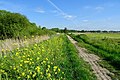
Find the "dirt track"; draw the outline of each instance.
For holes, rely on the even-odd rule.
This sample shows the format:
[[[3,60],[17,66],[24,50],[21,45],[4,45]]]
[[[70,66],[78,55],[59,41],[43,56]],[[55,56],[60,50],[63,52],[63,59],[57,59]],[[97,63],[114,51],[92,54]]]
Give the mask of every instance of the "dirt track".
[[[98,80],[112,80],[110,76],[106,75],[108,74],[111,74],[108,70],[102,67],[98,64],[98,62],[100,59],[97,55],[91,54],[89,54],[87,53],[85,48],[82,48],[78,46],[76,41],[74,40],[69,36],[68,35],[69,40],[73,43],[78,50],[79,52],[79,56],[83,58],[83,60],[84,60],[89,63],[92,69],[93,69],[93,74],[94,72]]]

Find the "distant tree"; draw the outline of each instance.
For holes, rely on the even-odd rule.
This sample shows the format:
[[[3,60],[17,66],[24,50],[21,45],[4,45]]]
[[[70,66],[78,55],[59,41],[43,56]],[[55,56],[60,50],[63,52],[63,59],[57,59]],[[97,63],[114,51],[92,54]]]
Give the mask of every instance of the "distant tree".
[[[63,31],[65,32],[63,33],[67,33],[67,28],[65,27]]]
[[[52,28],[51,30],[56,32],[60,32],[59,28]]]
[[[105,31],[101,31],[104,33],[108,33],[108,31],[104,30]]]
[[[86,32],[83,30],[81,30],[81,32]]]
[[[42,27],[42,30],[46,30],[47,28],[46,27]]]
[[[40,25],[37,27],[40,29],[42,29]]]

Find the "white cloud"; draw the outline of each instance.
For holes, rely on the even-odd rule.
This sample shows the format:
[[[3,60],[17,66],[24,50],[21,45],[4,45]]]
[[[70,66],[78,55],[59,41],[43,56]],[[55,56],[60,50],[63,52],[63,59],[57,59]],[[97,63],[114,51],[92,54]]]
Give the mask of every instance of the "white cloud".
[[[97,10],[95,11],[100,12],[104,10],[105,8],[102,6],[85,6],[82,8],[89,10],[87,9],[93,10]]]
[[[88,22],[88,20],[81,20],[84,22]]]
[[[58,13],[58,11],[57,10],[53,10],[50,12],[54,13]]]
[[[98,6],[99,7],[95,7],[95,10],[98,12],[100,12],[104,10],[104,7]]]
[[[38,8],[34,11],[40,13],[45,13],[45,11],[43,9],[39,8]]]
[[[82,8],[87,9],[93,8],[90,6],[85,6]]]
[[[69,15],[65,14],[64,17],[64,18],[68,20],[72,20],[76,18],[78,16]]]

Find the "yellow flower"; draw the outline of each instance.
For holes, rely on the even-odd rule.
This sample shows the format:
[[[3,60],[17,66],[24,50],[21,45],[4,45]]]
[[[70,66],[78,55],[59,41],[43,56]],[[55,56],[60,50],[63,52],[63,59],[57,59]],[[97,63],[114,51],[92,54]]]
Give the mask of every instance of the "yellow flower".
[[[22,66],[22,64],[19,65]]]
[[[16,52],[16,56],[20,55],[18,54],[20,53]]]
[[[57,67],[58,66],[54,66],[54,71],[56,71]]]
[[[34,45],[37,46],[37,44]]]
[[[37,61],[38,60],[41,58],[37,57]]]
[[[29,63],[29,61],[24,61],[24,63]]]
[[[19,50],[19,48],[16,49]]]
[[[5,71],[4,70],[0,70],[0,72],[4,73]]]
[[[57,74],[57,72],[54,73]]]
[[[48,58],[45,59],[48,61]]]
[[[16,70],[15,66],[13,69]]]
[[[6,58],[6,56],[3,57]]]
[[[4,49],[2,49],[2,52],[4,52]]]
[[[47,77],[50,78],[51,76],[50,72],[49,74],[48,72]]]
[[[20,77],[19,75],[18,79],[22,78]]]
[[[60,73],[60,68],[58,70]]]
[[[51,64],[53,64],[52,61]]]
[[[48,68],[50,68],[50,65],[48,65]]]
[[[34,35],[32,35],[32,38],[34,38]]]
[[[54,69],[57,69],[57,66],[54,66]]]
[[[47,68],[46,72],[50,71],[48,70]]]
[[[25,56],[22,57],[25,58]]]
[[[25,73],[23,71],[22,76],[25,76]]]
[[[41,75],[44,73],[40,72]]]
[[[39,54],[40,54],[40,52],[36,52]]]
[[[9,67],[12,68],[12,66]]]
[[[33,63],[29,62],[29,66],[30,65]]]
[[[19,72],[19,70],[16,71]]]
[[[31,57],[30,60],[32,61]]]
[[[32,72],[30,70],[30,75],[32,75]]]
[[[46,61],[43,61],[43,63],[46,63]]]
[[[28,57],[27,60],[30,60]]]
[[[34,64],[34,62],[31,63]]]
[[[23,60],[20,60],[20,62],[23,62]]]
[[[38,66],[34,69],[38,71],[36,72],[40,72],[40,67]]]
[[[23,37],[26,38],[26,36]]]
[[[36,73],[34,73],[32,77],[34,78],[36,75]]]
[[[27,75],[28,80],[30,77],[30,75]]]
[[[42,49],[42,53],[43,52],[46,50]]]

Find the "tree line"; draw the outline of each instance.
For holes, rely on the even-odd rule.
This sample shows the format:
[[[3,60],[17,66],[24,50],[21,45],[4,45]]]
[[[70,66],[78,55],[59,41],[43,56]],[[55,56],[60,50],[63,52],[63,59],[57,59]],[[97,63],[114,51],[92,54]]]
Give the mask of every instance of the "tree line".
[[[30,37],[32,35],[40,35],[48,33],[53,33],[53,32],[47,29],[46,28],[46,27],[41,28],[41,26],[37,27],[35,23],[31,23],[27,18],[26,16],[22,15],[19,13],[14,13],[4,10],[0,10],[0,39],[13,38],[20,38],[24,36]]]
[[[83,33],[88,33],[86,32],[95,33],[120,33],[120,31],[112,31],[100,30],[70,30],[65,27],[64,29],[54,28],[50,29],[52,30],[59,33],[65,33],[76,32],[80,33],[78,32]]]

